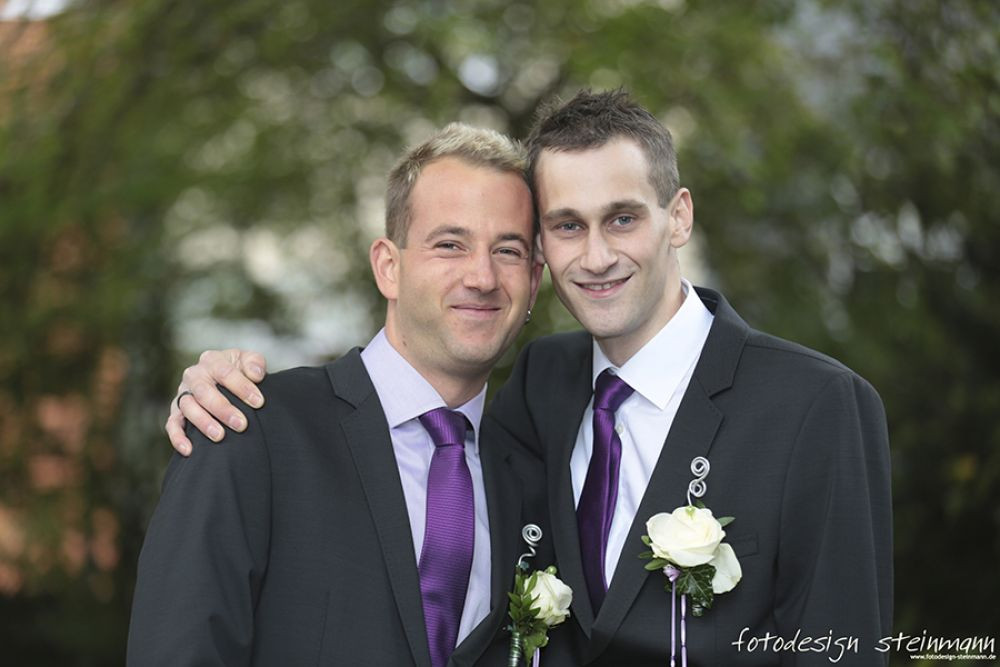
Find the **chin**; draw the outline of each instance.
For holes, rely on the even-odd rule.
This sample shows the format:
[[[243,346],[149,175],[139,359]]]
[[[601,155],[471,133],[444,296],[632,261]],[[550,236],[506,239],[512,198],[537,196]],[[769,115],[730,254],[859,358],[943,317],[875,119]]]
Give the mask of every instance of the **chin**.
[[[621,323],[621,318],[616,313],[603,311],[597,312],[590,310],[589,312],[573,313],[576,318],[584,328],[592,335],[598,338],[613,338],[624,333]]]
[[[449,346],[452,358],[459,364],[467,368],[478,370],[492,370],[492,366],[499,358],[505,348],[498,343],[489,344],[475,343],[464,344],[456,342]]]

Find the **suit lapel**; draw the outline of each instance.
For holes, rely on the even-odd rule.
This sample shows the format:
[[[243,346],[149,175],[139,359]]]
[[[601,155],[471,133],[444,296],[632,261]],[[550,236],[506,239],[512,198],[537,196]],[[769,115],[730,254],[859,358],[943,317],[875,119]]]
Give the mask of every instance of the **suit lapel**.
[[[340,425],[356,466],[381,546],[382,554],[399,614],[415,663],[422,667],[430,667],[429,649],[426,634],[414,548],[404,497],[385,416],[373,387],[361,361],[359,352],[356,348],[340,360],[327,366],[328,374],[338,396],[357,408],[342,420]]]
[[[644,550],[640,537],[646,533],[645,523],[652,514],[670,511],[686,503],[688,484],[693,477],[690,468],[691,460],[698,456],[709,457],[710,450],[724,416],[711,399],[714,395],[732,385],[737,365],[750,329],[728,304],[722,296],[714,291],[695,288],[705,304],[714,314],[713,324],[688,387],[683,397],[629,532],[605,601],[594,623],[589,654],[596,656],[604,650],[618,629],[649,576],[662,576],[645,570],[637,555]]]
[[[513,585],[514,567],[518,554],[522,498],[521,483],[510,466],[509,455],[493,435],[493,427],[488,417],[483,418],[480,439],[480,451],[490,530],[491,577],[490,590],[491,599],[490,612],[456,648],[451,660],[457,665],[473,664],[483,653],[503,623],[507,610],[507,593]]]
[[[570,462],[583,414],[592,396],[592,357],[589,346],[585,363],[581,363],[563,386],[566,392],[549,392],[546,401],[535,423],[547,425],[553,432],[540,434],[544,443],[552,443],[546,452],[546,469],[553,541],[560,577],[574,592],[571,610],[584,632],[589,636],[594,617],[583,573],[570,468]]]

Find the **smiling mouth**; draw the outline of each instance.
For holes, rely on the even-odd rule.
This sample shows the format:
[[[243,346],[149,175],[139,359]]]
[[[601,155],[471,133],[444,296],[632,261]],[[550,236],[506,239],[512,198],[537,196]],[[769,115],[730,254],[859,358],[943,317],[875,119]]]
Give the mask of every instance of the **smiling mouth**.
[[[621,279],[599,283],[576,283],[581,289],[595,296],[602,296],[616,292],[620,287],[630,279],[630,276]]]

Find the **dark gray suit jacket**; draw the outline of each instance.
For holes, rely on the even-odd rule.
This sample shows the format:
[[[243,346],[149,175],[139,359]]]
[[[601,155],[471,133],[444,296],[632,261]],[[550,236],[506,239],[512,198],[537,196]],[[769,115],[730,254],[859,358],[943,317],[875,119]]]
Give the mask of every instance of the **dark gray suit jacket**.
[[[162,496],[149,527],[140,558],[128,645],[128,663],[137,667],[201,665],[315,665],[430,666],[416,561],[406,507],[386,420],[357,349],[326,367],[296,369],[270,375],[261,386],[268,403],[258,411],[245,411],[250,425],[244,434],[229,432],[224,445],[215,445],[189,428],[195,447],[189,460],[175,455],[164,478]],[[485,422],[479,439],[491,534],[491,613],[456,649],[450,665],[504,664],[506,597],[521,548],[520,529],[524,522],[545,523],[542,465],[504,447],[504,437],[492,438]]]
[[[520,443],[537,447],[546,460],[549,500],[556,558],[562,577],[576,592],[570,628],[575,635],[568,657],[561,655],[564,647],[553,646],[548,658],[569,664],[633,666],[669,664],[670,596],[663,573],[647,573],[637,555],[646,549],[640,541],[648,517],[685,504],[692,458],[705,455],[711,462],[704,502],[718,516],[735,516],[726,536],[741,562],[744,578],[734,590],[720,596],[702,618],[688,618],[689,665],[828,665],[840,652],[838,637],[859,637],[858,650],[846,652],[838,665],[884,665],[886,656],[873,650],[875,640],[890,633],[892,610],[892,535],[888,438],[882,404],[871,386],[848,368],[819,353],[751,329],[717,292],[698,288],[698,294],[716,318],[637,513],[604,605],[595,619],[584,584],[571,485],[569,463],[581,419],[592,393],[591,337],[582,331],[535,340],[522,351],[510,381],[498,394],[489,411]],[[775,651],[734,646],[745,627],[744,641],[767,634],[816,638],[812,652]]]

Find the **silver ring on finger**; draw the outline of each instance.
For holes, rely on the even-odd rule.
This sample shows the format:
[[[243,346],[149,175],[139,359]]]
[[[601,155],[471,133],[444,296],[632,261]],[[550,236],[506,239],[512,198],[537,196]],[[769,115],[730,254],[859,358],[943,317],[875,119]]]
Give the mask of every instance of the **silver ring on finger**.
[[[178,395],[175,400],[175,403],[179,411],[180,409],[180,401],[183,397],[187,395],[194,396],[192,390],[185,390]]]

